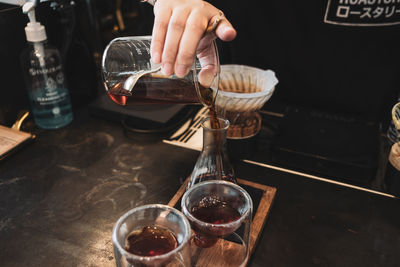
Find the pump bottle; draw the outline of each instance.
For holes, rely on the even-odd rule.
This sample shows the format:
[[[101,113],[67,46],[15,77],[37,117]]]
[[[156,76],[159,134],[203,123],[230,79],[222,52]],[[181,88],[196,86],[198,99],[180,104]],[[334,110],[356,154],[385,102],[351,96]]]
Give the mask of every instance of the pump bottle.
[[[28,45],[27,49],[21,54],[21,62],[29,98],[31,109],[35,122],[40,128],[47,129],[56,129],[67,125],[72,121],[73,116],[68,89],[67,89],[59,51],[55,48],[50,46],[47,42],[45,27],[36,21],[34,6],[33,2],[26,2],[22,8],[24,13],[28,15],[30,21],[25,28]]]

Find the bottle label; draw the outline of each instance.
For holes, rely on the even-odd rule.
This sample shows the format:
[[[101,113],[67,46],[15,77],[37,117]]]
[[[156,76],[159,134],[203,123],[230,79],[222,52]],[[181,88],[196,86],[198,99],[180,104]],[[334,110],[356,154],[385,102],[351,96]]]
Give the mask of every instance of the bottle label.
[[[51,73],[59,72],[61,69],[61,65],[56,66],[47,68],[42,68],[38,69],[32,68],[29,69],[29,74],[32,76],[34,76],[46,74],[53,74]]]
[[[29,91],[33,111],[36,115],[45,113],[49,116],[56,117],[60,116],[71,111],[68,89],[64,86],[64,76],[61,65],[56,65],[45,68],[30,68],[29,71],[32,81],[32,87]]]
[[[47,69],[43,69],[42,73],[46,72],[48,74],[53,73],[53,75],[49,75],[44,81],[44,87],[37,90],[32,90],[32,96],[34,100],[38,102],[39,105],[45,105],[56,104],[65,100],[68,98],[68,93],[67,89],[63,87],[64,81],[64,75],[60,70],[57,74],[51,71],[56,69],[61,70],[61,66],[60,68],[55,68]]]
[[[46,88],[32,92],[31,97],[32,101],[31,102],[34,114],[37,115],[40,113],[45,112],[50,116],[55,117],[63,116],[63,114],[71,112],[71,108],[70,106],[68,90],[65,88],[57,88],[53,91],[50,91]]]
[[[43,94],[32,94],[33,98],[37,101],[39,105],[47,105],[56,104],[60,102],[65,100],[68,96],[68,95],[65,89],[63,88],[57,88],[57,91],[55,92],[51,92]],[[45,88],[44,91],[47,91]]]

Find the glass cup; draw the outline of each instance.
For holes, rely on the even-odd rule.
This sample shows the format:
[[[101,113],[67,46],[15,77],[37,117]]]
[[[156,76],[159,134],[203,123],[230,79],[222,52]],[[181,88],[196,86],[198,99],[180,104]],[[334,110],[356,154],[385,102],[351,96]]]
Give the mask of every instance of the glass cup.
[[[208,34],[200,42],[198,49],[201,50],[207,49],[207,57],[203,57],[199,56],[194,59],[193,67],[185,77],[169,76],[165,76],[161,69],[161,64],[156,64],[151,60],[150,49],[152,36],[134,36],[117,38],[111,41],[107,46],[103,54],[102,65],[102,72],[105,88],[107,93],[114,102],[121,105],[174,104],[178,103],[187,104],[200,103],[206,106],[210,106],[214,101],[218,90],[220,66],[217,48],[214,40]]]
[[[183,196],[181,203],[183,213],[188,219],[194,232],[193,238],[191,240],[191,258],[192,266],[245,266],[248,260],[249,254],[250,231],[253,205],[251,198],[247,192],[241,187],[231,182],[214,180],[199,183],[188,189]]]
[[[124,214],[117,222],[114,227],[112,237],[116,262],[117,267],[138,266],[152,266],[156,267],[161,266],[177,266],[181,267],[186,266],[190,266],[190,245],[191,230],[189,222],[181,212],[167,205],[155,204],[137,207]],[[128,236],[133,232],[141,231],[143,228],[148,226],[155,227],[159,229],[167,229],[169,233],[173,234],[178,244],[174,249],[166,253],[153,256],[142,256],[130,253],[127,249]]]

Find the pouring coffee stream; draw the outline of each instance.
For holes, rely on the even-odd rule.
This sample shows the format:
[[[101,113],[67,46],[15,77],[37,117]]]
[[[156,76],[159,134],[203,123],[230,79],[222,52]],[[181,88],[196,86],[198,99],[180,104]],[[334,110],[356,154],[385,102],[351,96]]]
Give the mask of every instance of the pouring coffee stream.
[[[211,44],[211,54],[214,56],[209,57],[207,62],[202,62],[199,58],[195,58],[193,66],[189,72],[185,77],[169,76],[165,76],[162,72],[159,64],[155,64],[151,60],[150,50],[151,42],[151,36],[133,36],[113,39],[104,51],[102,63],[102,71],[105,88],[110,99],[116,103],[123,106],[133,105],[168,104],[201,104],[209,109],[209,127],[216,130],[209,133],[208,138],[214,139],[214,145],[216,150],[214,164],[214,178],[222,180],[225,174],[224,165],[226,160],[222,160],[221,154],[226,154],[225,152],[221,152],[224,139],[219,130],[225,126],[221,125],[216,110],[215,103],[219,88],[219,73],[220,69],[218,51],[214,40]]]

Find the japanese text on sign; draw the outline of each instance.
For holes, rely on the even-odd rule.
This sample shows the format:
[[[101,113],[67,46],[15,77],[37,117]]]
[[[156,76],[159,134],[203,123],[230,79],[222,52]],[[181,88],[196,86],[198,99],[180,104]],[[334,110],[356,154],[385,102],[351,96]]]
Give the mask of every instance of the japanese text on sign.
[[[351,26],[383,26],[400,24],[400,0],[328,0],[324,21],[326,23]]]

